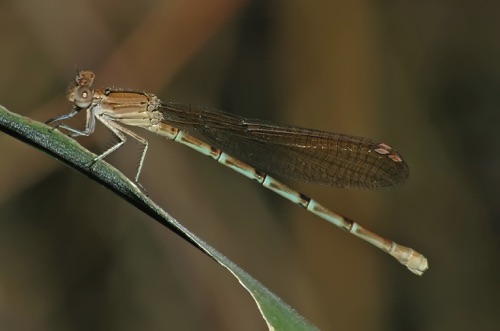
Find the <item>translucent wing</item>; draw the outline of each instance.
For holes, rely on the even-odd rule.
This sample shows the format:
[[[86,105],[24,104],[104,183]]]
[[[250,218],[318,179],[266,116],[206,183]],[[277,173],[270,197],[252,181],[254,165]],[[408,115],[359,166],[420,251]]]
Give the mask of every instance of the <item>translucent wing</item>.
[[[265,121],[249,119],[205,107],[171,103],[167,103],[161,106],[165,122],[191,134],[234,157],[262,171],[283,176],[291,179],[346,188],[377,188],[403,183],[409,175],[408,167],[399,153],[383,143],[375,143],[371,139],[289,126],[279,126]]]

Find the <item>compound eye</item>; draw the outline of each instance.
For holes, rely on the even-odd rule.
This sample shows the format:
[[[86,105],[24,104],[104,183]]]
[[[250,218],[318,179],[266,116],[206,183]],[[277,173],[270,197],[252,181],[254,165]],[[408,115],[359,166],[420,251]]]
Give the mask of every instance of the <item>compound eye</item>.
[[[77,86],[84,87],[84,86],[88,87],[92,86],[93,83],[95,78],[95,74],[93,72],[89,71],[79,71],[75,79]]]
[[[76,105],[80,108],[87,108],[91,105],[93,97],[93,94],[92,90],[87,87],[79,87],[81,88],[76,88],[74,94],[74,101]]]

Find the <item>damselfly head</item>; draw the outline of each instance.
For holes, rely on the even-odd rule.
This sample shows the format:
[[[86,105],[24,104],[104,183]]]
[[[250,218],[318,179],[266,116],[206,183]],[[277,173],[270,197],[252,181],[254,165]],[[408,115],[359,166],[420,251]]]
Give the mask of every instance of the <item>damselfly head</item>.
[[[91,88],[95,78],[95,75],[92,71],[86,70],[77,71],[77,74],[75,78],[74,84],[69,87],[67,94],[67,98],[70,102],[75,104],[78,108],[87,108],[91,105],[94,94]]]

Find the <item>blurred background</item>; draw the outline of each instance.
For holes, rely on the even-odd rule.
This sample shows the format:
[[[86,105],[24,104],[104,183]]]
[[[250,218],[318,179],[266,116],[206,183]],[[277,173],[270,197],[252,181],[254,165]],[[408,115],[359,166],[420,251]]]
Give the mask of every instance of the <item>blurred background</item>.
[[[96,71],[96,87],[112,86],[150,91],[164,100],[205,105],[253,118],[369,137],[396,147],[410,164],[410,181],[404,186],[382,191],[344,190],[293,182],[286,182],[334,210],[391,239],[426,254],[431,267],[423,277],[414,276],[392,258],[187,147],[138,131],[151,142],[141,181],[153,199],[179,221],[241,266],[322,330],[493,330],[499,328],[500,153],[499,107],[500,103],[499,2],[445,1],[304,1],[184,0],[108,1],[4,0],[0,2],[0,103],[12,111],[42,121],[69,112],[66,91],[75,74],[75,66]],[[34,149],[0,133],[0,329],[5,330],[261,330],[267,328],[250,296],[230,274],[209,258],[107,190]],[[131,143],[106,159],[130,177],[134,175],[139,155],[138,145]],[[108,132],[99,126],[96,134],[78,141],[98,154],[113,142]],[[85,123],[81,116],[75,126]]]

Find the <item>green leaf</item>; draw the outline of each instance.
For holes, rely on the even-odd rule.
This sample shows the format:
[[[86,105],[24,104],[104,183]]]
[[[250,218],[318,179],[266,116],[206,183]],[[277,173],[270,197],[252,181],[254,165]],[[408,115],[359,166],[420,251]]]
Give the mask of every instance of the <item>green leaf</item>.
[[[0,130],[40,150],[78,171],[112,191],[180,236],[231,272],[251,295],[255,301],[270,330],[317,330],[317,328],[300,315],[292,308],[243,270],[212,247],[204,242],[188,230],[151,200],[136,184],[131,181],[115,168],[101,160],[94,162],[96,155],[85,149],[73,139],[44,124],[8,111],[0,105]]]

